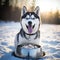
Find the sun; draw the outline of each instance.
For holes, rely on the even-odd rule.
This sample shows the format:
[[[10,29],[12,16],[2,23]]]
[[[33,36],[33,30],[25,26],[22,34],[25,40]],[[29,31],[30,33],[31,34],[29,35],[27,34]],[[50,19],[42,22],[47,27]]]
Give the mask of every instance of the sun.
[[[54,0],[36,0],[36,5],[40,7],[41,12],[48,12],[52,10],[56,10],[57,8],[57,2]]]

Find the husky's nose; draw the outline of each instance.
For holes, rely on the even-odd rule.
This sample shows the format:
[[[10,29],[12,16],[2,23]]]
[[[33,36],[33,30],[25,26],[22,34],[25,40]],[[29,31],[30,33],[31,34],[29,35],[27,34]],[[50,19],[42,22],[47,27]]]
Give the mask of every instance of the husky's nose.
[[[27,23],[30,25],[32,25],[32,22],[30,21]]]

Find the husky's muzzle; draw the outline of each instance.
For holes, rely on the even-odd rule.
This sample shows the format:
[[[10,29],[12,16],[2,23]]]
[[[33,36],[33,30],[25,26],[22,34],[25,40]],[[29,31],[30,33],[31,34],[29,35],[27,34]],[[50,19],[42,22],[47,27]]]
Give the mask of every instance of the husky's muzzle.
[[[32,32],[35,26],[35,23],[33,26],[31,21],[28,22],[28,23],[29,24],[25,26],[27,27],[29,33],[33,33]]]

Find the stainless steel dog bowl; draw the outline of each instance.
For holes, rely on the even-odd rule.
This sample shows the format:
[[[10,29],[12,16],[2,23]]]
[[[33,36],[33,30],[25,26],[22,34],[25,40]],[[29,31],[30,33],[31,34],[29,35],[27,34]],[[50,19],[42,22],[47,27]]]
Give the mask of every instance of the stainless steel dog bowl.
[[[40,46],[35,44],[29,44],[31,45],[28,44],[24,44],[26,45],[22,45],[18,46],[17,50],[17,54],[21,56],[21,55],[25,57],[29,57],[27,56],[33,57],[37,57],[38,55],[42,55],[42,50]]]

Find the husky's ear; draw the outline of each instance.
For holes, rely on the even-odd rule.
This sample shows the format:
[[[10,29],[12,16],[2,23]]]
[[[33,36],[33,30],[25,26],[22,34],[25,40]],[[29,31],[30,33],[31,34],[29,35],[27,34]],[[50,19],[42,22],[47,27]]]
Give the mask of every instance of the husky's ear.
[[[39,14],[39,6],[37,6],[34,11],[38,16]]]
[[[27,11],[27,9],[24,5],[21,11],[21,16],[23,16]]]

